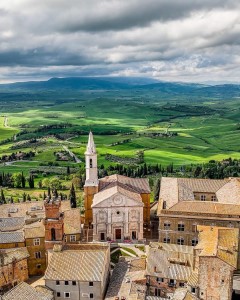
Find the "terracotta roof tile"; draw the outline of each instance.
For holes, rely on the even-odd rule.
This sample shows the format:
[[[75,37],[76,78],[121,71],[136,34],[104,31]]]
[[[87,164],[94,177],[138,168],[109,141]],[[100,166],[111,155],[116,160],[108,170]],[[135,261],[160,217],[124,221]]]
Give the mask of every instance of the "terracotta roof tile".
[[[13,232],[0,232],[0,244],[17,243],[24,242],[24,235],[22,231],[15,231]]]
[[[198,256],[210,256],[217,257],[225,262],[231,266],[235,268],[237,267],[238,251],[238,247],[239,229],[233,228],[226,228],[206,226],[197,226],[199,233],[199,243],[195,248],[202,251]]]
[[[2,296],[2,300],[20,300],[18,299],[25,300],[52,300],[54,299],[53,292],[50,291],[50,290],[47,292],[37,291],[36,289],[24,282],[22,282],[8,292]]]
[[[57,252],[53,251],[50,262],[45,273],[45,279],[54,280],[67,280],[90,281],[101,281],[106,266],[105,266],[107,255],[109,255],[108,251],[108,247],[101,249],[92,250],[88,249],[84,250],[79,250],[82,248],[77,246],[75,250],[64,250]]]
[[[11,217],[7,218],[0,218],[0,231],[4,232],[7,231],[13,231],[17,230],[22,229],[25,223],[25,218],[23,217],[19,217],[13,218],[15,217]]]
[[[24,228],[24,234],[26,239],[39,238],[45,237],[45,229],[44,225],[42,221],[38,221],[31,224],[25,225]]]
[[[28,251],[26,247],[21,247],[23,248],[5,249],[0,250],[0,254],[1,262],[0,264],[1,266],[10,264],[15,260],[19,261],[25,259],[29,257],[29,255]]]
[[[176,213],[180,212],[200,214],[215,214],[225,216],[223,215],[230,216],[228,215],[236,216],[240,216],[240,205],[232,204],[225,204],[216,202],[204,201],[181,201],[173,206],[167,211],[172,212],[176,212]]]
[[[92,207],[93,207],[104,200],[118,193],[129,198],[139,202],[140,206],[142,204],[143,206],[142,199],[139,193],[131,191],[128,189],[124,187],[117,185],[112,186],[112,187],[102,190],[96,194],[94,196],[93,203]]]
[[[151,192],[148,179],[146,178],[131,178],[129,177],[116,174],[109,176],[103,178],[99,180],[99,191],[100,191],[109,187],[107,186],[113,182],[118,182],[123,184],[135,190],[135,192],[140,193],[151,193]]]

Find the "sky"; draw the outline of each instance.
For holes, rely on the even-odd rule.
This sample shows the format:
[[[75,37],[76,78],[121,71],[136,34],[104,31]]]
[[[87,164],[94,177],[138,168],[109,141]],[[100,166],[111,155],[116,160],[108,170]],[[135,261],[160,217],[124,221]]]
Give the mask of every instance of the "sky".
[[[65,0],[0,0],[0,83],[19,81],[38,80],[45,80],[52,77],[87,76],[131,76],[152,77],[156,79],[167,81],[207,82],[240,82],[240,0],[234,0]]]

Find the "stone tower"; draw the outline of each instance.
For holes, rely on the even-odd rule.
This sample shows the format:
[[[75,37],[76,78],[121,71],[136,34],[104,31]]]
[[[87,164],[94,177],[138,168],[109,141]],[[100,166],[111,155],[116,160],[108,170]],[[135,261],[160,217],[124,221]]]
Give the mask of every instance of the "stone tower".
[[[98,192],[98,183],[99,185],[98,178],[97,158],[97,154],[96,147],[94,141],[92,132],[90,130],[88,142],[85,154],[86,174],[86,179],[84,187],[84,194],[85,216],[85,225],[91,225],[92,221],[92,209],[91,207],[93,200],[94,195]]]
[[[45,210],[45,218],[44,222],[45,228],[45,246],[46,250],[53,249],[54,244],[58,244],[62,245],[64,241],[63,242],[64,236],[64,221],[63,214],[60,210],[61,206],[61,200],[55,199],[51,199],[47,198],[44,202]]]

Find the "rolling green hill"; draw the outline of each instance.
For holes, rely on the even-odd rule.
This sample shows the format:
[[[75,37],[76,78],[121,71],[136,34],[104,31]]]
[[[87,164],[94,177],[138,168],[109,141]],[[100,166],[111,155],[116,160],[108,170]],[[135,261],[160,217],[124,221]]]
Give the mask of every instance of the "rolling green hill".
[[[177,165],[206,162],[212,159],[221,160],[228,157],[240,158],[240,92],[239,85],[227,85],[211,86],[195,84],[157,82],[147,78],[103,78],[56,78],[43,82],[31,82],[0,85],[0,156],[14,152],[34,150],[36,154],[32,163],[25,162],[20,168],[27,170],[44,162],[53,162],[57,159],[53,154],[66,146],[83,160],[88,133],[90,129],[94,132],[99,154],[99,163],[106,165],[115,163],[108,159],[109,155],[113,156],[117,162],[129,158],[135,159],[138,150],[144,151],[144,161],[151,164],[159,163],[165,165],[172,163]],[[4,116],[8,117],[8,127],[4,127]],[[17,164],[10,166],[4,166],[4,170],[13,169]],[[59,166],[66,166],[67,162],[59,162]],[[30,141],[37,138],[36,142]]]

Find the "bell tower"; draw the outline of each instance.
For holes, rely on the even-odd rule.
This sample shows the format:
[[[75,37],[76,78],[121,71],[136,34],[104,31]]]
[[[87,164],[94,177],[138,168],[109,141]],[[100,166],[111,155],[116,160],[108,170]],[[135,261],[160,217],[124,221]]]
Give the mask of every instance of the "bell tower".
[[[60,210],[61,206],[61,200],[55,198],[51,199],[47,198],[44,202],[45,210],[45,217],[44,221],[45,229],[45,248],[46,250],[53,249],[54,244],[63,244],[64,232],[64,221],[63,214]]]
[[[94,141],[92,132],[90,131],[89,135],[88,142],[85,154],[86,175],[86,179],[84,187],[84,194],[85,216],[85,225],[91,225],[92,221],[92,209],[91,207],[93,200],[94,195],[98,192],[98,183],[99,185],[98,177],[97,158],[97,154],[96,147]]]

